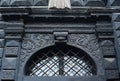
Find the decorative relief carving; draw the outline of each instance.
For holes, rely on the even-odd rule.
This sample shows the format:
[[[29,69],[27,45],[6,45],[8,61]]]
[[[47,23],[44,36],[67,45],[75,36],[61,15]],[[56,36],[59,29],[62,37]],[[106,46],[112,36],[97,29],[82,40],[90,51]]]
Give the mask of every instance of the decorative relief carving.
[[[112,41],[108,40],[103,40],[101,43],[102,51],[104,55],[115,55],[114,45]]]
[[[96,36],[93,34],[72,34],[68,35],[68,40],[67,44],[70,45],[80,48],[88,53],[95,61],[97,66],[100,70],[98,71],[99,75],[104,75],[103,65],[102,61],[103,63],[102,55],[101,53],[99,44],[98,44]],[[22,45],[22,48],[20,58],[21,64],[25,63],[30,56],[39,50],[46,47],[54,45],[54,36],[51,34],[27,34],[24,38]]]
[[[33,54],[40,49],[48,46],[53,45],[54,41],[54,38],[52,34],[27,34],[24,38],[22,45],[21,56],[20,54],[21,58],[20,56],[21,60],[22,64],[24,62],[26,58]]]
[[[15,70],[3,70],[2,77],[2,79],[9,80],[14,80],[15,76]]]
[[[92,54],[93,54],[94,57],[96,54],[95,52],[99,52],[99,44],[98,44],[96,36],[92,34],[91,35],[85,34],[71,34],[70,36],[69,34],[69,39],[68,43],[70,44],[79,46],[87,50]],[[95,55],[94,56],[94,54],[95,54]]]
[[[96,36],[93,34],[70,34],[68,37],[68,44],[74,46],[76,46],[87,52],[95,61],[98,67],[102,69],[101,70],[97,72],[101,75],[104,75],[104,71],[102,70],[103,68],[102,56],[99,44],[98,44]]]
[[[18,47],[7,47],[6,46],[5,51],[6,56],[11,56],[9,55],[16,56],[17,56],[18,52]]]

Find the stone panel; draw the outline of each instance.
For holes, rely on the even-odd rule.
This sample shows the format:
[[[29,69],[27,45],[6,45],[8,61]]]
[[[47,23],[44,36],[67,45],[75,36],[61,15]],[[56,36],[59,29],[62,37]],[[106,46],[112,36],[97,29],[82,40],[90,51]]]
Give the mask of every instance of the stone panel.
[[[114,22],[114,24],[113,24],[115,29],[118,30],[120,30],[120,22]]]
[[[107,55],[115,55],[115,51],[113,46],[106,46],[102,47],[103,54],[106,56]]]
[[[71,5],[74,6],[83,6],[84,5],[84,1],[82,0],[71,0]]]
[[[3,29],[0,29],[0,38],[4,38],[5,34]]]
[[[109,55],[107,56],[113,55],[111,56],[115,55],[114,45],[112,41],[108,40],[103,40],[101,43],[102,51],[105,57],[106,56]]]
[[[5,22],[1,21],[0,21],[0,29],[1,29],[5,28]]]
[[[9,6],[11,4],[9,2],[12,0],[1,0],[0,6]]]
[[[117,62],[116,63],[116,58],[104,58],[104,61],[105,69],[110,69],[108,70],[113,69],[118,69]]]
[[[27,6],[32,4],[28,1],[30,0],[11,0],[10,5],[13,6]]]
[[[7,40],[6,45],[8,47],[14,46],[15,47],[20,46],[20,42],[16,40]]]
[[[105,5],[105,4],[104,0],[86,0],[85,2],[85,6],[98,7],[104,7]]]
[[[16,63],[17,59],[12,57],[13,58],[5,58],[3,62],[3,69],[16,69]]]
[[[118,31],[120,30],[116,31],[116,34],[117,38],[120,38],[120,31]]]
[[[9,80],[14,80],[15,78],[15,70],[3,70],[2,73],[2,80],[11,81]]]
[[[104,71],[106,72],[106,78],[109,79],[118,79],[119,77],[119,75],[118,70],[108,70]]]
[[[47,6],[48,4],[48,0],[34,0],[34,5],[39,6]]]
[[[119,21],[120,21],[120,13],[114,13],[112,17],[113,21]],[[116,23],[117,22],[115,22],[115,23]]]
[[[3,55],[3,48],[0,48],[0,59]]]
[[[120,6],[120,0],[108,0],[109,4],[112,6]]]
[[[0,47],[4,47],[4,39],[0,39]]]
[[[20,48],[16,47],[6,47],[5,50],[5,55],[8,56],[17,56],[18,54],[18,49]]]

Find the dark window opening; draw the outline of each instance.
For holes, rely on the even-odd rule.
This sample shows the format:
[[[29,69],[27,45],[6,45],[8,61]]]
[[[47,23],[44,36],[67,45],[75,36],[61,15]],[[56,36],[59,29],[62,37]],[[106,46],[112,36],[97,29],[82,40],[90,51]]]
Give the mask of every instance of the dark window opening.
[[[36,53],[31,57],[26,65],[25,72],[27,76],[91,76],[96,75],[96,66],[93,60],[83,51],[77,48],[70,46],[65,45],[61,46],[57,46],[57,45],[55,46],[48,47],[46,48],[41,50]]]

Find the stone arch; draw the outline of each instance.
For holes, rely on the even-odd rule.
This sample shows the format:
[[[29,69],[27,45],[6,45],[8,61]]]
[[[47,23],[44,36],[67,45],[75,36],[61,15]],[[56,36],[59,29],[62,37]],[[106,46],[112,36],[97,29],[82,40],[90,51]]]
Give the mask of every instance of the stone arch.
[[[88,35],[89,34],[72,34],[68,35],[66,44],[70,46],[72,46],[82,50],[88,54],[94,61],[96,65],[97,71],[97,75],[104,75],[104,71],[102,65],[103,64],[102,61],[103,60],[102,57],[101,51],[97,42],[96,36],[92,34]],[[24,74],[23,70],[29,58],[38,51],[43,49],[47,47],[55,45],[54,36],[53,34],[26,34],[23,41],[22,46],[22,48],[20,58],[20,66],[21,64],[20,71],[22,71],[18,74]]]
[[[87,62],[91,63],[89,64],[91,67],[95,67],[94,68],[93,74],[91,72],[91,76],[92,75],[97,75],[97,65],[96,64],[89,54],[88,54],[83,50],[74,46],[67,45],[63,44],[64,45],[54,45],[46,47],[42,49],[41,49],[30,56],[30,58],[28,59],[24,68],[24,74],[26,75],[30,75],[31,69],[29,69],[29,67],[34,66],[35,68],[34,64],[31,62],[35,61],[33,62],[38,62],[38,60],[41,61],[41,59],[40,58],[38,59],[37,57],[41,57],[42,59],[44,56],[43,52],[44,53],[46,53],[45,56],[46,58],[43,59],[45,59],[48,57],[53,57],[55,53],[59,53],[60,50],[62,55],[62,52],[64,57],[64,54],[68,56],[70,55],[71,56],[75,56],[76,58],[76,56],[81,59],[82,58],[84,57],[84,59],[80,61],[83,62]],[[84,70],[84,66],[83,65],[79,66],[82,67]],[[49,52],[50,54],[47,56],[47,55]],[[31,65],[32,63],[33,65]],[[73,53],[75,54],[72,54]]]

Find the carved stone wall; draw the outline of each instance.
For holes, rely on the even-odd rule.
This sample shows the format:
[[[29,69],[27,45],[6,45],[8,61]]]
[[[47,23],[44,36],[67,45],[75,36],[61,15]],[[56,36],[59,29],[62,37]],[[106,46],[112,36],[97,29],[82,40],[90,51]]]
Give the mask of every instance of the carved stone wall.
[[[71,2],[71,10],[49,10],[48,7],[48,0],[0,0],[0,81],[23,81],[25,76],[24,75],[24,68],[26,64],[26,63],[31,56],[39,50],[40,50],[46,47],[51,46],[59,42],[61,42],[61,35],[62,35],[62,44],[63,42],[67,44],[78,48],[81,49],[91,56],[95,62],[98,70],[98,72],[97,70],[98,76],[94,76],[98,79],[90,79],[90,81],[104,81],[106,78],[106,81],[120,81],[120,0],[70,0]],[[89,78],[82,78],[84,81],[84,79],[89,81]],[[79,79],[75,80],[71,79],[73,81],[79,81]],[[35,81],[35,78],[31,80]],[[60,34],[62,31],[64,33]],[[39,81],[39,78],[36,79]]]
[[[39,50],[48,46],[50,46],[54,44],[54,36],[51,34],[26,34],[24,37],[22,44],[22,48],[20,58],[21,65],[22,64],[27,60],[28,60],[30,56]]]
[[[68,44],[79,48],[83,50],[91,56],[94,60],[97,66],[98,71],[98,75],[104,75],[103,66],[102,60],[103,60],[100,46],[99,46],[96,36],[93,34],[70,34],[68,37]]]
[[[78,48],[84,51],[91,56],[93,60],[94,60],[97,67],[97,75],[100,76],[104,76],[104,74],[103,61],[101,52],[100,47],[97,40],[96,36],[93,34],[68,34],[67,38],[67,42],[66,42],[67,44]],[[23,76],[24,72],[25,65],[31,56],[38,51],[43,48],[54,45],[55,43],[54,35],[52,34],[26,34],[24,37],[22,44],[22,47],[20,57],[20,64],[22,68],[20,68],[20,71],[23,71],[21,72]],[[105,80],[103,79],[102,79],[103,81]]]

